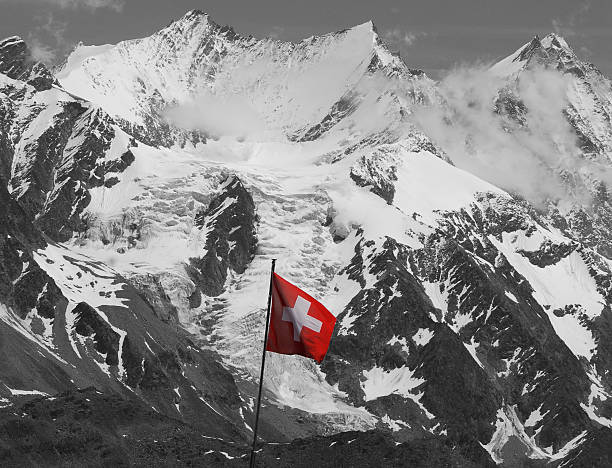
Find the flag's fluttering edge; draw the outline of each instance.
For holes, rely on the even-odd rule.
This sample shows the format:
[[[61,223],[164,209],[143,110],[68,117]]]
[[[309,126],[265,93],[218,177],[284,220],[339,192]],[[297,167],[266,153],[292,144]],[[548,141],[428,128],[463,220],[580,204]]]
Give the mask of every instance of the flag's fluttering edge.
[[[320,363],[323,359],[328,349],[336,319],[324,306],[299,288],[274,273],[272,280],[272,300],[269,329],[269,333],[266,350],[283,354],[297,354],[311,358]]]

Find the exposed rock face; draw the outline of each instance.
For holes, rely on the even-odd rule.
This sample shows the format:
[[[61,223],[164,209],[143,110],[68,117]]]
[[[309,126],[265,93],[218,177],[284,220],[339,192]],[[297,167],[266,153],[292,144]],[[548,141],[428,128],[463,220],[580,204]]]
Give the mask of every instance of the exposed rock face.
[[[177,324],[178,320],[177,310],[166,293],[160,280],[156,275],[147,275],[132,276],[129,281],[136,289],[143,300],[149,304],[156,314],[163,322]]]
[[[394,183],[397,179],[392,157],[379,154],[363,156],[357,165],[352,167],[350,175],[357,185],[365,187],[370,187],[371,191],[385,200],[388,204],[392,204],[395,191]]]
[[[68,240],[74,231],[81,228],[81,213],[90,201],[89,189],[102,186],[112,186],[117,174],[125,170],[135,159],[129,148],[137,144],[120,130],[110,117],[103,112],[61,90],[48,70],[42,64],[31,62],[26,44],[20,38],[14,37],[0,42],[0,71],[5,77],[0,85],[0,180],[5,185],[8,181],[11,193],[30,217],[54,240]]]
[[[321,121],[321,122],[306,130],[303,136],[301,136],[300,141],[313,141],[322,136],[334,126],[357,109],[360,96],[356,93],[351,92],[344,96],[338,101],[334,103],[330,111]]]
[[[114,118],[121,129],[141,142],[148,145],[158,147],[170,147],[174,145],[181,146],[202,144],[207,141],[207,137],[203,132],[196,130],[184,130],[170,125],[167,121],[160,109],[163,110],[168,105],[161,103],[152,102],[150,108],[152,117],[148,115],[144,118],[145,124],[134,124],[127,120],[119,118]]]
[[[73,313],[76,314],[76,318],[74,330],[78,334],[84,337],[89,337],[93,339],[96,351],[105,356],[105,363],[111,366],[116,366],[119,362],[119,341],[120,337],[118,333],[114,331],[108,323],[104,321],[94,309],[86,303],[81,302],[73,309]]]
[[[9,135],[10,123],[13,116],[13,105],[10,99],[0,94],[0,177],[0,184],[4,187],[6,187],[11,174],[11,166],[13,150]]]
[[[55,78],[43,64],[36,62],[31,58],[26,44],[21,38],[14,36],[0,41],[0,72],[13,79],[26,82],[39,91],[50,89],[55,82]]]
[[[23,78],[26,72],[25,63],[27,59],[27,47],[25,43],[21,38],[14,36],[0,41],[0,72],[11,78],[16,79]]]
[[[351,264],[339,273],[360,284],[361,290],[338,316],[338,322],[327,359],[322,366],[330,382],[379,416],[389,418],[400,432],[416,423],[425,429],[441,423],[449,440],[486,446],[494,459],[523,466],[527,458],[541,458],[538,447],[551,447],[556,451],[598,428],[599,417],[610,413],[608,400],[593,398],[594,387],[608,393],[609,384],[605,374],[593,381],[593,367],[608,359],[609,349],[604,345],[587,352],[578,349],[576,343],[560,338],[558,318],[571,317],[596,341],[607,329],[608,307],[570,304],[559,310],[550,306],[533,280],[538,271],[564,268],[564,264],[579,264],[590,270],[600,298],[607,297],[609,289],[601,280],[609,271],[595,251],[597,244],[575,234],[567,220],[547,219],[524,202],[482,193],[468,209],[443,214],[433,235],[418,237],[422,247],[408,247],[389,237],[383,242],[368,240],[357,233],[358,242]],[[372,165],[373,156],[354,165],[350,177],[361,186],[366,178],[353,175],[370,173],[367,186],[390,205],[397,202],[386,195],[403,182],[401,163],[392,162],[395,178],[383,178],[389,159]],[[525,428],[513,433],[504,448],[495,445],[501,427],[509,427],[522,420]],[[567,236],[559,238],[547,227],[554,222]],[[594,260],[598,267],[587,267]]]
[[[113,127],[109,117],[97,110],[89,109],[74,123],[71,137],[73,141],[64,146],[62,158],[55,172],[53,183],[54,189],[47,198],[43,211],[37,221],[42,230],[49,235],[59,240],[67,240],[74,231],[82,230],[82,220],[80,215],[89,203],[90,199],[88,190],[97,187],[111,187],[117,180],[116,175],[124,171],[134,160],[134,155],[127,147],[118,154],[108,156],[115,139],[119,138],[118,130]]]
[[[610,134],[610,125],[612,114],[612,101],[610,97],[611,83],[593,64],[580,60],[564,39],[556,34],[551,34],[541,39],[537,37],[514,54],[513,62],[517,64],[508,88],[502,91],[496,104],[497,110],[506,113],[519,123],[524,124],[527,110],[519,93],[515,88],[518,80],[524,72],[541,69],[558,71],[568,82],[567,107],[563,113],[576,133],[580,149],[588,156],[593,157],[610,152],[612,148],[612,134]],[[596,113],[592,112],[593,108],[597,108]]]
[[[504,387],[503,397],[506,404],[517,405],[522,414],[526,414],[554,403],[547,396],[551,388],[555,389],[555,397],[564,401],[564,405],[551,409],[538,425],[541,429],[536,439],[544,446],[556,445],[560,447],[592,424],[587,416],[581,411],[580,402],[588,396],[588,379],[580,363],[554,332],[544,310],[532,299],[531,292],[515,270],[503,261],[503,255],[487,242],[486,235],[458,230],[456,223],[466,226],[457,220],[448,225],[456,242],[434,241],[431,245],[435,251],[427,249],[420,263],[425,266],[424,277],[435,281],[447,298],[448,310],[446,319],[458,324],[462,315],[470,316],[469,323],[458,328],[459,336],[467,343],[479,343],[477,354],[485,370],[489,369],[495,387]],[[541,376],[537,388],[525,394],[524,389],[534,380],[537,372],[544,368],[548,370]],[[521,368],[520,376],[505,377],[506,372],[514,373],[510,363]],[[474,257],[488,259],[490,265],[496,265],[496,272]],[[559,431],[558,420],[563,420],[563,431]],[[544,392],[538,395],[538,389]]]
[[[25,133],[13,157],[15,161],[11,185],[14,196],[30,216],[37,218],[36,222],[45,233],[56,240],[67,240],[81,225],[80,215],[90,200],[88,189],[105,185],[112,185],[112,178],[109,174],[120,173],[133,162],[134,156],[126,146],[123,153],[109,155],[113,141],[119,137],[109,118],[100,111],[83,105],[77,102],[67,102],[53,118],[52,123],[42,134],[33,134]]]
[[[257,240],[255,235],[257,218],[252,197],[237,176],[231,176],[221,184],[219,195],[212,199],[207,209],[197,216],[195,224],[207,234],[204,248],[206,252],[203,257],[190,259],[188,271],[196,283],[206,295],[217,296],[222,292],[230,269],[237,274],[243,273],[255,253]]]
[[[604,467],[612,464],[612,457],[610,451],[610,445],[612,442],[612,432],[607,428],[601,427],[584,435],[580,447],[574,448],[558,466],[561,467]]]
[[[32,312],[36,316],[48,319],[53,319],[55,312],[55,304],[63,297],[55,283],[34,261],[31,255],[31,250],[43,246],[44,241],[41,235],[28,221],[27,215],[21,208],[10,196],[4,186],[0,186],[0,235],[0,302],[14,308],[16,313],[23,319]]]
[[[338,317],[341,325],[336,329],[331,348],[331,357],[322,365],[332,383],[339,382],[339,388],[358,401],[377,401],[377,410],[380,415],[403,421],[412,426],[412,421],[423,419],[419,424],[432,428],[432,423],[423,414],[424,408],[444,419],[449,438],[462,442],[491,439],[490,423],[495,420],[497,410],[502,401],[502,396],[494,386],[488,383],[486,373],[469,357],[469,353],[461,341],[446,325],[440,323],[439,311],[434,308],[419,282],[407,268],[412,262],[408,257],[409,253],[391,238],[378,247],[371,241],[359,246],[353,261],[346,271],[349,276],[359,275],[354,278],[362,283],[362,290]],[[401,396],[408,402],[399,405],[385,394],[378,396],[375,390],[363,385],[357,369],[366,369],[363,374],[378,373],[412,381],[413,388]],[[415,407],[415,414],[407,419],[401,408],[407,405]],[[368,284],[362,276],[365,272],[377,281]],[[464,396],[460,404],[456,400],[457,392]]]

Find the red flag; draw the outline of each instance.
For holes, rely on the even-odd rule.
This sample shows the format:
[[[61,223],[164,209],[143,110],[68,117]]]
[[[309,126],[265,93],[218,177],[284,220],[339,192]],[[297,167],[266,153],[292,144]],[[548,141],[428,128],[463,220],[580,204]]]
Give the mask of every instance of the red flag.
[[[273,277],[272,294],[269,335],[266,350],[282,354],[296,354],[311,358],[320,363],[323,359],[328,349],[336,319],[324,306],[300,289],[275,273]]]

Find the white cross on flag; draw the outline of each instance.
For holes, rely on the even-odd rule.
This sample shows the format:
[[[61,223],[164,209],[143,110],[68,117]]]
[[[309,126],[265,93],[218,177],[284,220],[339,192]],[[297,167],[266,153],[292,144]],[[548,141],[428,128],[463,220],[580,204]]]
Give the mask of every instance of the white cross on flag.
[[[266,350],[283,354],[297,354],[311,358],[318,362],[322,361],[328,349],[336,319],[324,306],[300,289],[274,273],[273,280],[269,335]]]

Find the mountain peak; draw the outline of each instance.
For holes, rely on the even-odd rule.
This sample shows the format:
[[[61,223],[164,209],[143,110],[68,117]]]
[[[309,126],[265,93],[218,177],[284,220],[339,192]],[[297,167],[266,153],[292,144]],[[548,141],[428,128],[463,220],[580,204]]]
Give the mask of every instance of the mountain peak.
[[[0,73],[4,74],[10,78],[27,82],[39,90],[49,89],[52,86],[54,79],[49,71],[43,63],[37,62],[33,59],[26,43],[20,36],[12,36],[0,41]]]
[[[197,9],[192,9],[194,10],[189,10],[182,18],[182,20],[188,20],[199,19],[197,20],[204,19],[208,21],[209,17],[208,13],[204,12],[203,10]]]
[[[540,39],[539,35],[534,36],[532,40],[520,48],[512,55],[494,65],[491,69],[495,73],[500,75],[509,76],[521,71],[532,66],[542,66],[546,68],[552,68],[573,73],[584,74],[584,63],[580,61],[565,39],[561,36],[555,33],[551,33]]]
[[[216,24],[210,17],[208,13],[198,9],[190,10],[181,17],[171,22],[168,26],[170,28],[175,28],[177,27],[182,28],[186,26],[189,27],[207,26]]]
[[[377,29],[372,19],[369,20],[365,22],[358,26],[366,27],[375,32],[377,31]]]
[[[4,73],[11,78],[15,79],[20,77],[25,73],[26,63],[28,59],[28,52],[27,45],[20,36],[12,36],[0,41],[0,73]]]
[[[377,29],[373,21],[371,19],[363,23],[356,25],[349,29],[350,30],[357,31],[361,31],[365,32],[370,33],[375,36],[379,35],[378,34]]]
[[[12,44],[23,43],[25,44],[24,40],[19,36],[11,36],[4,39],[0,40],[0,48],[11,45]]]
[[[561,36],[555,33],[550,33],[542,39],[542,45],[547,48],[552,47],[559,47],[569,49],[571,49],[566,40]]]
[[[533,55],[535,51],[542,49],[542,44],[540,39],[537,34],[531,41],[520,49],[518,56],[514,61],[523,61],[529,59]]]
[[[333,32],[328,33],[320,36],[313,36],[313,38],[318,37],[325,37],[332,36],[344,35],[348,33],[352,33],[357,34],[363,37],[367,36],[371,36],[373,38],[373,42],[376,42],[376,37],[378,37],[377,30],[372,20],[368,20],[368,21],[355,25],[351,27]]]

